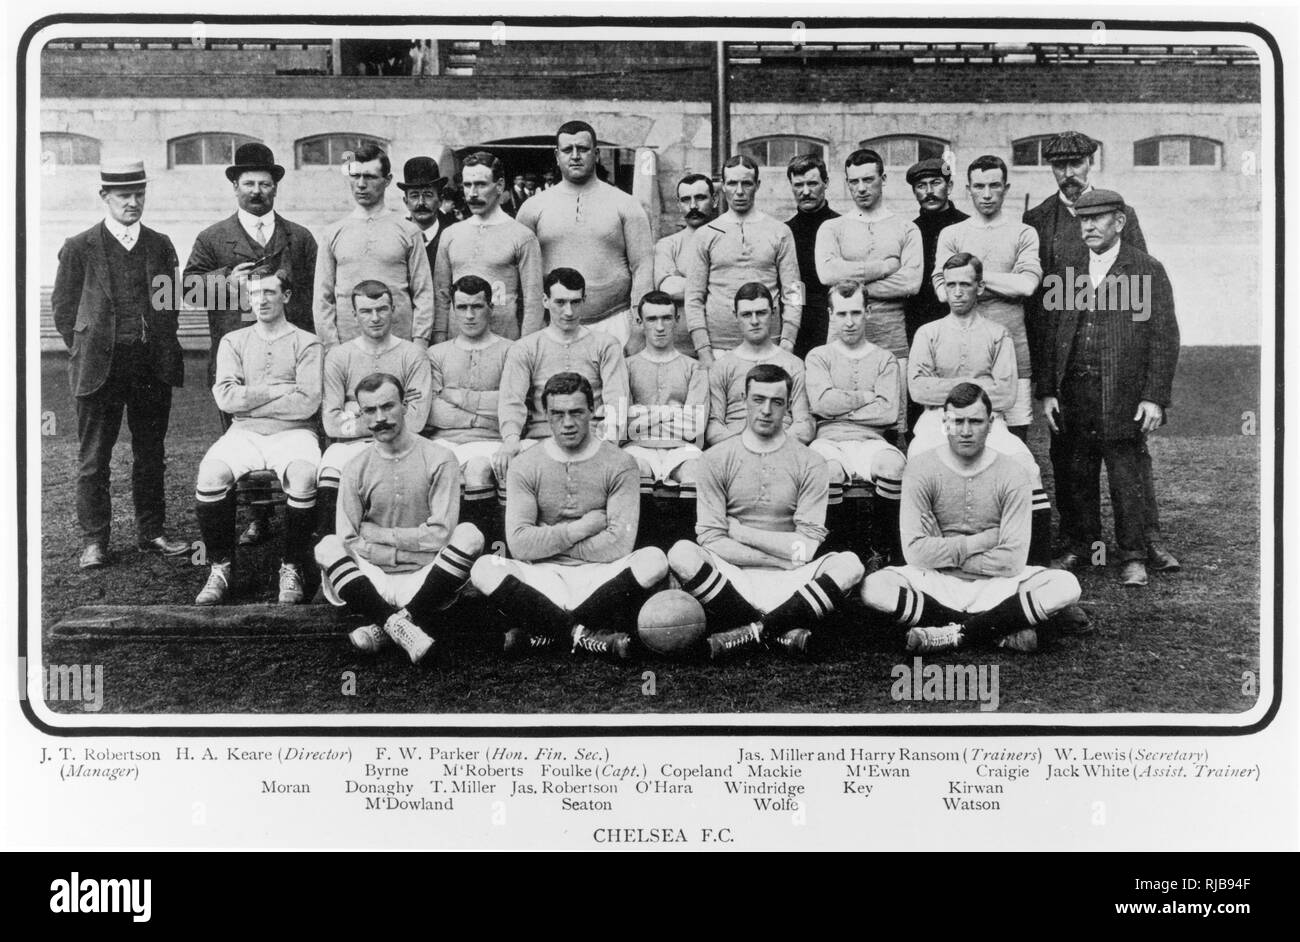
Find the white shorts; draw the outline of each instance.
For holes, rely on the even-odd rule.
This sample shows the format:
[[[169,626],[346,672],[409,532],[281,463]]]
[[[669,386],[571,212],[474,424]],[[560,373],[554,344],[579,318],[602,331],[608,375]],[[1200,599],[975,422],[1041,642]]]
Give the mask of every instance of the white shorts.
[[[512,571],[523,583],[536,590],[567,611],[573,611],[600,587],[614,578],[630,566],[632,560],[629,556],[609,563],[595,563],[572,565],[546,562],[530,563],[517,560],[510,560]]]
[[[321,457],[318,440],[314,432],[307,429],[294,429],[268,434],[242,431],[238,425],[234,425],[206,451],[203,461],[219,461],[229,467],[236,481],[252,471],[273,470],[283,486],[286,482],[286,470],[291,463],[298,461],[310,464],[314,470],[319,464]]]
[[[651,467],[655,481],[661,483],[666,482],[673,471],[688,461],[700,458],[703,454],[698,447],[688,444],[673,448],[653,448],[632,444],[623,446],[624,451],[639,461],[644,460]]]
[[[1010,432],[1001,414],[995,413],[986,443],[987,447],[1008,457],[1020,464],[1029,472],[1033,489],[1041,491],[1043,484],[1038,466],[1026,444]],[[910,457],[943,445],[948,441],[944,428],[942,407],[930,407],[917,421],[914,432],[914,438],[909,449]]]
[[[588,329],[615,337],[625,350],[632,335],[632,324],[633,312],[629,309],[611,315],[599,321],[584,324]]]
[[[1032,398],[1031,381],[1027,378],[1019,378],[1017,382],[1017,390],[1015,403],[1004,412],[1005,423],[1010,427],[1019,427],[1031,424],[1032,418]]]
[[[351,441],[339,442],[330,445],[325,451],[320,461],[318,472],[318,480],[325,475],[326,470],[330,469],[340,474],[349,461],[366,450],[373,442],[372,438]]]
[[[989,610],[1017,593],[1021,585],[1038,575],[1050,571],[1041,566],[1028,566],[1016,576],[998,577],[982,577],[968,580],[934,570],[905,565],[900,567],[890,567],[881,571],[901,576],[914,591],[928,595],[949,609],[966,613],[976,613]]]
[[[367,578],[384,601],[397,608],[404,608],[422,587],[437,561],[436,559],[420,569],[408,572],[390,573],[355,555],[349,554],[348,558],[354,562],[363,575]],[[337,595],[329,578],[322,578],[321,583],[322,593],[332,605],[342,607],[345,603]]]
[[[818,575],[821,568],[831,557],[819,559],[793,570],[754,567],[750,568],[741,568],[723,559],[705,548],[709,560],[736,589],[742,598],[761,613],[766,614],[777,608]]]
[[[897,454],[900,461],[906,461],[903,453],[882,439],[871,439],[840,441],[821,439],[815,439],[808,447],[829,461],[834,461],[840,464],[853,480],[874,483],[870,469],[877,455],[891,452]]]
[[[490,461],[503,444],[500,440],[486,440],[457,443],[440,439],[434,438],[434,442],[445,447],[453,453],[463,471],[469,461],[478,458]]]
[[[907,416],[909,401],[909,394],[907,382],[909,356],[898,357],[899,369],[899,379],[900,383],[899,402],[900,414],[897,426],[901,434],[905,435],[907,431]]]

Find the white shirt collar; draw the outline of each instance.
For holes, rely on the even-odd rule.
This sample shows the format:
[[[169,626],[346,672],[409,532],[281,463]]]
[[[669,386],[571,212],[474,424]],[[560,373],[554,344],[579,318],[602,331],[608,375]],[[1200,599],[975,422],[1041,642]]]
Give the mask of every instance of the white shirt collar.
[[[257,241],[257,227],[260,223],[263,227],[263,238],[268,244],[275,230],[275,212],[269,212],[262,216],[256,216],[241,208],[236,211],[241,226],[250,237]]]
[[[1103,279],[1113,266],[1116,260],[1122,244],[1122,239],[1117,239],[1114,245],[1104,253],[1096,253],[1089,250],[1089,274],[1094,286]]]
[[[141,225],[138,221],[128,226],[123,226],[111,217],[105,217],[105,225],[111,235],[124,245],[128,247],[128,236],[130,247],[139,241]]]
[[[438,235],[442,227],[440,220],[436,218],[433,223],[428,229],[421,230],[423,241],[426,246],[432,242]]]

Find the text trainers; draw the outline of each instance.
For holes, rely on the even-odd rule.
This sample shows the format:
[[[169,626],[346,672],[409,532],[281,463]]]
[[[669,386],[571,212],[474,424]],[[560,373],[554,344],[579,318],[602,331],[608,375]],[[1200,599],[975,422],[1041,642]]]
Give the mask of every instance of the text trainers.
[[[503,649],[506,655],[514,657],[520,657],[534,652],[554,649],[557,640],[552,636],[531,634],[524,628],[514,628],[505,633]]]
[[[573,630],[573,653],[580,649],[594,654],[611,657],[620,660],[628,660],[630,656],[631,639],[628,634],[621,632],[588,629],[578,624]]]
[[[762,639],[762,622],[755,622],[739,628],[714,633],[708,636],[707,641],[711,660],[715,660],[750,646],[760,646]]]
[[[229,590],[232,565],[229,561],[225,563],[212,563],[207,581],[195,600],[195,605],[216,605],[223,602]]]
[[[302,577],[295,565],[288,563],[282,563],[279,572],[279,592],[278,601],[282,604],[301,604],[304,599],[304,590]]]
[[[406,610],[402,609],[389,617],[383,628],[384,632],[407,652],[413,664],[418,663],[427,655],[434,646],[434,642],[410,617]]]
[[[963,625],[954,622],[947,625],[934,627],[914,627],[907,632],[907,648],[908,652],[930,653],[958,647],[962,643]]]
[[[352,644],[361,651],[368,653],[376,653],[389,643],[389,638],[384,629],[375,624],[369,624],[358,628],[349,633],[349,638]]]

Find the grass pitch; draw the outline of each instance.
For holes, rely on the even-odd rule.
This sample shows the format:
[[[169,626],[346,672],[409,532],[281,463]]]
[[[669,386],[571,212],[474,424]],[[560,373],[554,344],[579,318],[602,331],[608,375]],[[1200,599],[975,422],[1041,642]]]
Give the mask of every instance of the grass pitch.
[[[435,664],[413,668],[399,649],[372,658],[359,655],[342,634],[293,640],[61,640],[50,636],[50,626],[82,605],[160,603],[190,605],[206,577],[206,568],[136,552],[130,500],[129,434],[124,425],[113,463],[115,566],[85,574],[77,568],[79,543],[75,520],[76,424],[62,355],[41,358],[43,437],[39,469],[32,465],[29,486],[41,488],[43,512],[29,535],[41,548],[41,619],[47,663],[104,666],[104,713],[390,713],[442,715],[464,713],[635,714],[649,712],[718,714],[747,713],[858,713],[975,712],[978,704],[894,701],[892,667],[911,663],[897,632],[871,621],[857,603],[818,631],[819,653],[807,664],[759,654],[717,666],[644,660],[621,666],[564,654],[512,663],[500,655],[500,627],[482,603],[467,603],[444,625]],[[1256,348],[1185,348],[1180,359],[1170,425],[1150,439],[1163,525],[1171,549],[1184,565],[1181,574],[1153,574],[1147,590],[1121,589],[1114,565],[1082,571],[1083,601],[1097,631],[1086,636],[1044,637],[1037,655],[967,651],[932,659],[936,663],[998,664],[1000,713],[1234,713],[1250,709],[1257,699],[1242,675],[1260,670],[1260,445],[1245,413],[1258,414],[1260,351]],[[221,431],[210,395],[202,386],[205,359],[187,356],[188,385],[175,393],[168,443],[167,503],[171,533],[197,540],[192,481],[200,457]],[[277,543],[243,555],[238,602],[274,602]],[[1031,432],[1031,446],[1048,480],[1047,431],[1039,419]],[[55,709],[79,711],[77,704],[50,704]],[[653,695],[644,674],[653,671]]]

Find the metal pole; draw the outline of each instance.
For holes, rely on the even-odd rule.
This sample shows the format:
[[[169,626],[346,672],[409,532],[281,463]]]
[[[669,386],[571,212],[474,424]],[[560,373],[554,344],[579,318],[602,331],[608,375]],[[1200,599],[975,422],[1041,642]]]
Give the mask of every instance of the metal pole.
[[[719,173],[723,163],[731,154],[727,48],[727,42],[717,42],[715,50],[715,90],[712,113],[713,127],[713,173]]]

